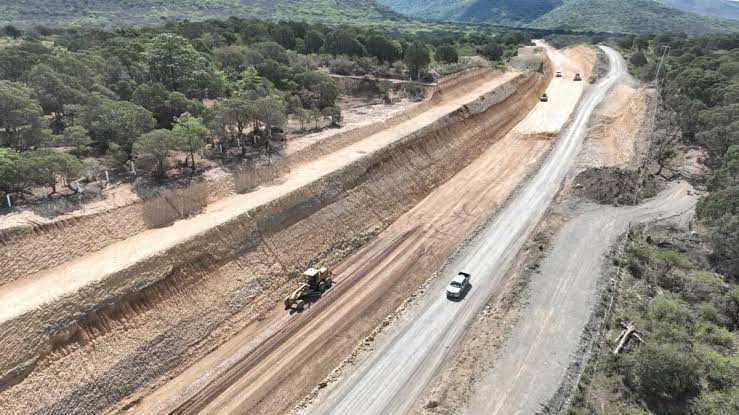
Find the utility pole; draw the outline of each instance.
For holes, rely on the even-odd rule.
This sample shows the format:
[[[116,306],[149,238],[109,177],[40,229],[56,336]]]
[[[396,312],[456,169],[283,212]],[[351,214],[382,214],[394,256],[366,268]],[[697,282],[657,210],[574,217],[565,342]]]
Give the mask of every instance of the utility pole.
[[[658,91],[659,93],[659,77],[661,69],[662,66],[667,53],[670,48],[669,46],[663,46],[663,51],[657,70],[655,77],[655,84]]]

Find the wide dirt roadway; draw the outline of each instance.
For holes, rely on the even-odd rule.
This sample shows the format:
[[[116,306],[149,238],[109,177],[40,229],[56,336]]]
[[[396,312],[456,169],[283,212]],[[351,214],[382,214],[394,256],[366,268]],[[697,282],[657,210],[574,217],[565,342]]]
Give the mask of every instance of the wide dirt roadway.
[[[577,353],[583,332],[599,300],[598,285],[607,251],[628,228],[629,224],[635,225],[663,218],[670,218],[681,223],[691,216],[698,196],[691,192],[691,186],[685,182],[674,185],[643,205],[626,207],[596,206],[587,204],[579,216],[565,224],[551,250],[541,265],[540,272],[530,284],[531,293],[515,327],[498,354],[494,368],[474,386],[471,402],[461,413],[473,415],[479,414],[498,415],[539,413],[543,407],[556,393]]]
[[[441,279],[430,287],[420,305],[399,321],[387,338],[329,392],[318,396],[314,405],[305,412],[319,414],[403,414],[409,412],[448,355],[449,351],[464,332],[465,328],[502,284],[514,258],[539,222],[558,191],[580,148],[592,113],[613,85],[627,73],[621,55],[609,48],[603,48],[610,62],[610,70],[604,78],[588,90],[578,108],[574,119],[536,174],[521,188],[506,206],[482,232],[460,251]],[[448,301],[444,294],[444,286],[459,270],[472,273],[472,289],[462,302]]]
[[[255,191],[223,199],[209,206],[203,214],[176,222],[167,228],[151,229],[130,238],[108,246],[98,251],[29,277],[0,286],[0,324],[22,314],[39,308],[52,301],[62,301],[73,293],[91,285],[103,283],[120,272],[155,257],[180,244],[196,238],[201,234],[234,219],[248,211],[316,181],[327,175],[393,143],[436,121],[514,77],[516,72],[506,72],[499,76],[487,80],[472,91],[445,99],[421,114],[394,127],[368,137],[361,141],[309,163],[299,166],[286,175],[278,185],[261,187]]]
[[[551,125],[552,115],[540,107],[548,104],[539,103],[511,132],[494,144],[481,156],[398,220],[360,251],[336,267],[337,285],[303,314],[292,315],[280,310],[247,328],[223,346],[141,401],[133,410],[137,413],[284,413],[309,392],[356,347],[358,343],[404,300],[457,249],[467,236],[510,196],[523,179],[536,168],[551,145],[551,140],[521,138],[539,131],[536,126]],[[548,88],[562,98],[556,112],[560,128],[566,122],[581,95],[583,84],[556,78]],[[558,51],[548,50],[555,67],[564,66],[573,76],[576,69]],[[501,111],[510,111],[512,119],[524,117],[515,101]],[[501,125],[500,130],[505,132],[513,126]]]

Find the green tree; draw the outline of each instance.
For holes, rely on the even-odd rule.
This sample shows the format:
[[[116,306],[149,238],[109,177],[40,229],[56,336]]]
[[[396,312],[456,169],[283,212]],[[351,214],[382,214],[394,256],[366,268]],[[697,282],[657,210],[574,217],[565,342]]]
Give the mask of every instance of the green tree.
[[[153,81],[161,83],[169,90],[182,92],[191,97],[203,98],[210,95],[209,92],[222,88],[222,81],[206,56],[195,50],[185,38],[171,33],[166,33],[155,36],[147,43],[145,49],[145,58]]]
[[[272,138],[272,127],[282,127],[286,121],[286,107],[284,99],[282,97],[275,95],[270,96],[257,99],[254,103],[254,113],[257,119],[265,125],[266,132],[268,137]]]
[[[191,160],[193,173],[196,169],[195,160],[195,152],[201,149],[205,146],[208,131],[202,119],[191,115],[190,113],[185,112],[175,120],[172,131],[178,140],[178,147],[183,150],[187,151]]]
[[[8,148],[0,148],[0,191],[7,193],[19,191],[19,183],[22,176],[18,165],[20,158],[19,154],[15,150]]]
[[[631,55],[630,62],[631,64],[637,67],[641,67],[647,64],[648,62],[643,52],[642,51],[638,51]]]
[[[140,106],[126,101],[115,101],[98,94],[94,94],[85,105],[78,105],[70,106],[70,110],[75,116],[75,123],[87,129],[96,146],[103,151],[107,150],[111,143],[121,146],[125,153],[130,154],[132,142],[142,134],[151,130],[156,126],[156,121],[151,112]]]
[[[332,126],[337,126],[341,124],[342,118],[341,112],[339,108],[332,106],[331,107],[327,107],[322,110],[322,115],[330,120]]]
[[[650,343],[640,347],[636,354],[633,370],[629,375],[629,382],[634,383],[641,397],[653,406],[668,406],[685,402],[698,395],[701,389],[700,382],[700,371],[699,364],[695,357],[684,348],[671,344],[660,344]]]
[[[305,51],[308,53],[319,53],[325,42],[325,38],[322,33],[312,30],[306,33],[304,40]]]
[[[275,29],[272,34],[272,38],[283,47],[287,49],[295,49],[296,45],[296,39],[295,34],[290,26],[283,24],[279,24]]]
[[[27,76],[29,85],[33,88],[40,101],[44,113],[50,113],[54,114],[56,124],[61,128],[56,128],[57,132],[63,128],[64,110],[65,105],[82,103],[84,96],[84,89],[76,78],[63,74],[59,74],[46,64],[40,64],[33,67]]]
[[[380,35],[372,35],[367,41],[366,45],[368,54],[377,58],[381,62],[393,62],[400,58],[400,53],[395,43]]]
[[[38,101],[33,98],[33,93],[31,89],[22,84],[10,81],[0,80],[0,145],[8,146],[20,151],[25,151],[40,143],[43,129],[42,114],[42,109]]]
[[[446,44],[448,45],[443,45],[439,46],[436,50],[436,59],[441,62],[446,63],[457,63],[459,60],[459,56],[457,50],[454,46]]]
[[[26,176],[31,178],[32,184],[51,187],[53,193],[57,193],[57,188],[58,178],[61,177],[67,188],[76,193],[77,189],[71,184],[84,173],[84,166],[76,157],[50,149],[41,149],[30,151],[22,155],[20,162],[20,169]]]
[[[491,41],[484,46],[479,52],[486,58],[491,61],[497,61],[501,59],[503,55],[504,51],[502,46],[496,41]]]
[[[410,45],[406,52],[404,60],[414,78],[417,79],[420,77],[421,71],[427,67],[431,61],[429,49],[423,43],[416,41]]]
[[[302,102],[309,107],[315,105],[320,109],[334,105],[339,93],[334,79],[327,75],[316,71],[308,71],[297,75],[295,79],[300,89],[300,97]]]
[[[133,146],[134,153],[141,158],[153,160],[155,176],[162,180],[166,175],[168,157],[171,150],[176,149],[178,142],[177,138],[172,131],[164,129],[157,129],[144,134],[137,138]]]
[[[15,39],[19,38],[22,34],[22,33],[19,29],[14,26],[10,25],[6,25],[5,27],[4,25],[3,31],[5,35],[14,39]]]
[[[709,190],[714,191],[739,185],[739,144],[730,146],[723,158],[723,161],[721,166],[714,174],[709,181]],[[739,195],[737,195],[737,199],[733,200],[735,204],[739,199]]]
[[[211,123],[211,129],[217,134],[222,137],[227,137],[233,142],[238,139],[243,142],[244,134],[244,130],[255,120],[255,109],[253,104],[243,93],[222,101],[213,109],[213,119]]]
[[[73,153],[79,157],[90,152],[92,149],[91,144],[93,143],[87,130],[81,126],[72,126],[65,129],[61,140],[63,145],[74,147]]]

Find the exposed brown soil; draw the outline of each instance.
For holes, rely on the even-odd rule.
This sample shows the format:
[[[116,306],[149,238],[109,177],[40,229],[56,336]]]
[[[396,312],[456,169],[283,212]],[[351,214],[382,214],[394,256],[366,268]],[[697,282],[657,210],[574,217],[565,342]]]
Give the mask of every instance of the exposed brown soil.
[[[28,310],[23,319],[3,323],[4,369],[15,368],[0,395],[0,408],[7,413],[94,413],[106,409],[134,391],[183,367],[249,324],[259,324],[262,313],[272,310],[277,300],[294,287],[296,272],[313,261],[331,265],[355,250],[468,163],[500,133],[536,100],[528,91],[542,78],[538,75],[514,78],[513,82],[486,94],[484,98],[415,133],[408,122],[408,137],[379,151],[381,144],[372,140],[372,154],[318,182],[271,202],[268,206],[218,225],[205,234],[125,270],[114,280],[88,287],[63,301]],[[480,74],[475,87],[488,90],[501,82]],[[203,217],[227,211],[230,202],[208,206]],[[181,221],[164,231],[171,233],[187,228],[187,221]],[[458,92],[451,91],[433,103],[442,106]],[[119,232],[119,221],[110,224],[111,233]],[[23,369],[29,361],[36,362],[32,372]],[[428,117],[439,111],[436,106],[422,115]],[[17,283],[2,287],[10,294]],[[347,158],[339,154],[325,163]],[[96,235],[82,236],[92,242]],[[101,261],[101,269],[111,265]],[[459,137],[459,129],[468,132]]]

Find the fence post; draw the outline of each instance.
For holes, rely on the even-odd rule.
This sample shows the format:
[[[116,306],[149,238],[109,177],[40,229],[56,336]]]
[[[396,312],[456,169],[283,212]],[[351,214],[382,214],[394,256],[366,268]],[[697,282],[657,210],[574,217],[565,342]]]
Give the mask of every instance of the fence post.
[[[110,181],[109,176],[109,173],[107,169],[105,172],[106,182],[107,185]]]
[[[133,160],[130,160],[130,161],[132,172],[135,176],[136,174],[135,166]]]
[[[6,198],[7,202],[9,208],[12,208],[12,204],[11,200],[10,195],[6,194]]]

